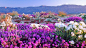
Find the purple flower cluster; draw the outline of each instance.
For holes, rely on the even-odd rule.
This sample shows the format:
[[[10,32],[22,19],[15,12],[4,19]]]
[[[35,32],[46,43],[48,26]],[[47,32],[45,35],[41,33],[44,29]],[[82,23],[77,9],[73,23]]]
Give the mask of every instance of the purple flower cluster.
[[[53,24],[47,24],[47,26],[51,29],[55,29],[55,25]]]
[[[28,25],[26,24],[16,24],[18,30],[25,30],[31,28],[29,23]]]
[[[86,42],[84,41],[83,40],[81,48],[85,47],[86,46]]]
[[[24,17],[21,15],[19,15],[19,17]]]
[[[74,21],[79,22],[83,20],[81,17],[70,17],[66,19],[63,20],[66,22]]]
[[[5,31],[4,32],[0,31],[0,47],[11,48],[24,48],[22,47],[29,48],[41,48],[44,47],[42,48],[48,47],[46,48],[56,47],[60,47],[64,46],[68,47],[70,45],[64,40],[60,38],[62,37],[59,37],[51,31],[50,31],[47,29],[32,29],[34,30],[29,31],[31,30],[25,30],[23,31],[19,30]]]
[[[4,31],[6,30],[0,30],[0,48],[4,48],[2,47],[9,48],[44,48],[48,47],[46,48],[56,47],[69,48],[67,47],[71,48],[70,47],[74,48],[79,47],[77,48],[82,47],[82,48],[86,45],[85,41],[81,42],[83,43],[77,42],[73,45],[72,46],[70,40],[69,42],[65,42],[67,41],[63,39],[59,36],[55,34],[52,30],[53,29],[39,29],[41,28],[37,29],[38,28],[30,30],[30,28],[25,29],[27,30],[15,30],[17,29],[13,30],[9,31],[10,30]]]

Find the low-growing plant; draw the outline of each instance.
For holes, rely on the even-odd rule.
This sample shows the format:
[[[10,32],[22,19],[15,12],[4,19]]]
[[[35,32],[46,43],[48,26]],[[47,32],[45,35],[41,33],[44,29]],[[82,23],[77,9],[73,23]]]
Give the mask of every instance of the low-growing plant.
[[[26,47],[31,48],[40,48],[44,47],[42,48],[49,47],[47,48],[56,47],[67,47],[70,45],[66,42],[65,41],[65,40],[60,37],[59,37],[56,35],[51,31],[48,30],[50,29],[36,29],[29,31],[30,30],[18,31],[15,30],[10,32],[8,31],[4,31],[4,33],[2,32],[0,32],[0,39],[1,43],[0,41],[0,47],[4,47],[8,48],[11,47],[9,48],[21,47],[24,48],[22,47],[28,48]],[[16,33],[17,33],[17,34],[16,35]]]
[[[52,20],[51,19],[47,19],[47,21],[51,22]]]
[[[81,18],[86,19],[86,15],[85,15]]]
[[[66,22],[74,21],[79,22],[84,20],[80,17],[70,17],[68,18],[63,20]]]

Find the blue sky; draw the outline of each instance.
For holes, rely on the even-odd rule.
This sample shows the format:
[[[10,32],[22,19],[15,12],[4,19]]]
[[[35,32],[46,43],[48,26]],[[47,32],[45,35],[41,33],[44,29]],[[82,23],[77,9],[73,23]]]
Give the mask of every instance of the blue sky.
[[[43,5],[50,6],[56,6],[64,4],[71,4],[82,5],[86,5],[86,0],[0,0],[0,7],[22,7],[35,6],[39,6]]]

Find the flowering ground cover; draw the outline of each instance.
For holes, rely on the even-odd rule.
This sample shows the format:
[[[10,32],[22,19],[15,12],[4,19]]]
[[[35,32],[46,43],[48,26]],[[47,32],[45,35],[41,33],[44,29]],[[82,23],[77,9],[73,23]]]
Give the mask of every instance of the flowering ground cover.
[[[66,22],[74,21],[79,22],[83,20],[81,17],[70,17],[64,20]]]
[[[24,19],[22,20],[26,19],[31,21],[32,20],[34,21],[35,19],[39,21],[40,23],[40,19],[48,19],[48,21],[51,21],[50,23],[46,24],[47,23],[43,24],[39,23],[39,24],[35,23],[31,23],[25,24],[27,23],[22,24],[22,23],[15,24],[11,23],[11,26],[7,25],[9,26],[5,26],[8,24],[5,24],[5,21],[2,25],[2,26],[3,27],[4,24],[5,25],[4,28],[3,28],[0,29],[0,48],[85,48],[86,44],[86,24],[84,23],[82,18],[80,17],[70,17],[64,20],[64,21],[59,18],[57,20],[56,16],[54,16],[56,14],[52,14],[52,17],[51,17],[49,13],[37,13],[33,15],[33,14],[31,15],[30,13],[28,16],[30,16],[30,18],[28,17],[27,16],[28,15],[23,14],[24,15],[20,15],[18,16]],[[51,23],[52,22],[51,18],[52,19],[53,16],[53,20],[54,22],[54,19],[58,21],[59,22]]]
[[[60,37],[58,37],[56,34],[51,31],[51,30],[48,29],[33,29],[33,30],[29,31],[29,29],[22,31],[19,30],[19,31],[15,30],[9,32],[9,31],[2,31],[2,32],[0,32],[0,37],[1,39],[0,39],[0,45],[1,45],[0,47],[10,47],[10,48],[19,48],[20,47],[21,48],[21,47],[25,47],[25,48],[42,48],[42,47],[48,47],[48,48],[51,48],[51,47],[61,47],[62,46],[63,47],[64,44],[64,47],[68,47],[69,45],[67,42],[65,42],[65,40]],[[16,32],[15,32],[16,31]],[[17,33],[16,33],[17,32]],[[61,45],[60,45],[61,44]]]
[[[66,30],[68,26],[64,24],[63,25],[60,21],[60,23],[52,24],[47,24],[50,28],[51,29],[47,28],[32,28],[32,26],[29,26],[32,24],[26,25],[28,24],[24,25],[26,24],[17,24],[18,28],[18,30],[14,30],[8,31],[10,30],[4,31],[6,30],[0,30],[0,47],[3,47],[1,48],[5,47],[8,48],[6,47],[15,48],[20,48],[18,47],[23,48],[43,48],[48,47],[46,48],[56,47],[60,47],[67,48],[71,47],[74,48],[79,47],[77,48],[82,47],[83,48],[84,47],[86,43],[85,42],[85,37],[86,39],[85,34],[82,33],[78,34],[77,33],[79,32],[75,33],[77,31],[75,31],[74,27],[72,31],[71,29],[73,28],[71,28],[68,30]],[[82,25],[83,27],[84,23],[82,22],[80,22]],[[73,23],[73,21],[72,21],[67,24],[72,23]],[[59,26],[56,25],[60,24]],[[84,37],[81,36],[85,35],[84,36]],[[73,32],[74,30],[75,32]],[[55,27],[56,26],[56,29]],[[53,29],[55,30],[52,30]]]

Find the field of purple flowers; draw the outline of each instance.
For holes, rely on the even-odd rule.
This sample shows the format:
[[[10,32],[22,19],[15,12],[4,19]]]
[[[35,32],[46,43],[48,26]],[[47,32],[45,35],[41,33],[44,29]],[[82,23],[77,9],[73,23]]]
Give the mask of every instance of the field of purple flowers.
[[[16,24],[12,26],[8,26],[4,27],[3,25],[4,29],[2,27],[0,30],[0,48],[85,48],[86,44],[86,25],[83,21],[85,20],[83,18],[79,17],[75,16],[77,17],[70,17],[63,20],[62,20],[58,18],[57,21],[59,22],[44,24],[40,24],[40,21],[39,22],[39,24],[33,23],[26,24],[25,22],[24,24],[20,23]],[[27,19],[29,22],[29,16],[28,18],[24,18]],[[41,14],[41,16],[45,15],[47,14]],[[37,18],[39,21],[41,19]],[[47,18],[49,18],[49,16],[48,17],[44,16]],[[15,27],[16,26],[15,30],[13,27]],[[50,21],[49,19],[47,20]],[[4,22],[3,24],[5,25]],[[23,17],[25,17],[24,15]],[[12,28],[9,28],[10,27]]]

